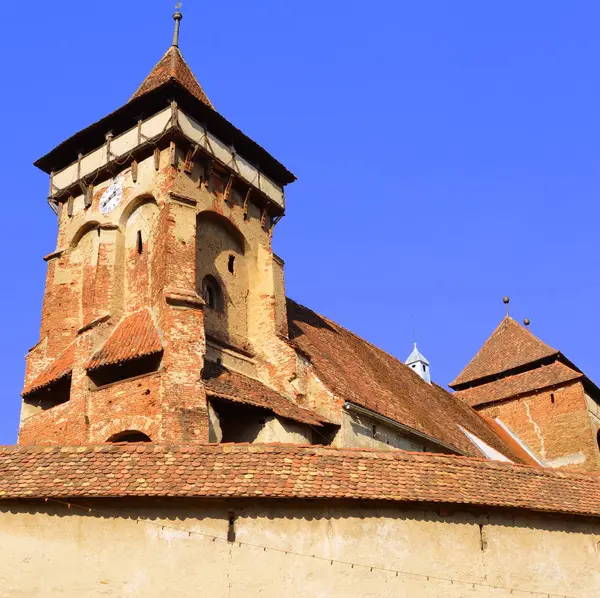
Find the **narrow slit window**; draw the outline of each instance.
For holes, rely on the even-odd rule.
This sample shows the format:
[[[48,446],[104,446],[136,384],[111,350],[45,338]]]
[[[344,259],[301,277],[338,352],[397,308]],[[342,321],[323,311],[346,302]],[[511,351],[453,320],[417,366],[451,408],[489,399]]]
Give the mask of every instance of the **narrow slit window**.
[[[137,234],[137,248],[138,254],[142,255],[143,250],[143,246],[142,231],[138,229]]]
[[[223,298],[221,288],[219,284],[215,278],[211,276],[207,276],[203,281],[202,288],[202,295],[207,307],[214,310],[219,311],[223,311]]]
[[[231,274],[235,273],[234,272],[235,257],[234,255],[230,255],[229,257],[228,264],[228,269]]]

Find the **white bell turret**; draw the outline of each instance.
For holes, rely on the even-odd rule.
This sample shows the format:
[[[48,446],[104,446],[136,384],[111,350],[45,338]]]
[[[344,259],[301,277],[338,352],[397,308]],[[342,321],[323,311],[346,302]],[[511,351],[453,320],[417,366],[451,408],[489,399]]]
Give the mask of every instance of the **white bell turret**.
[[[415,371],[420,377],[428,383],[431,384],[430,371],[430,365],[427,359],[421,354],[417,348],[417,344],[415,341],[413,350],[405,363],[409,367]]]

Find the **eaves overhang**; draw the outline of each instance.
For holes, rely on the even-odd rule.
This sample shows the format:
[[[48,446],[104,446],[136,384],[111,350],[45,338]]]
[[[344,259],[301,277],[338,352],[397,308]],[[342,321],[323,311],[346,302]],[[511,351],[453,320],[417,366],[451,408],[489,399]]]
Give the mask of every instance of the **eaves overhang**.
[[[137,125],[139,121],[158,113],[174,101],[225,144],[234,148],[238,155],[254,165],[281,187],[296,181],[295,175],[263,148],[217,112],[195,97],[173,79],[160,87],[132,100],[107,116],[72,136],[35,162],[34,165],[49,174],[63,169],[78,159],[79,154],[87,154],[103,144],[108,133],[117,136]]]

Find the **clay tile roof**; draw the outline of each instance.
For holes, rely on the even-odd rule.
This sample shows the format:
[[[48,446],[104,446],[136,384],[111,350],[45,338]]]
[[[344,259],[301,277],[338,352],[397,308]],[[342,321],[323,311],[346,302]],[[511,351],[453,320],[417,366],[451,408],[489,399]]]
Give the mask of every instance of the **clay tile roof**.
[[[537,361],[554,355],[558,355],[558,351],[550,347],[510,317],[505,317],[482,347],[460,374],[450,385],[454,388],[484,378],[502,373]]]
[[[15,446],[0,448],[0,499],[127,497],[275,498],[280,499],[331,499],[389,501],[397,503],[436,503],[507,508],[600,517],[600,475],[582,474],[461,457],[397,451],[380,451],[274,444],[227,444],[167,446],[118,444],[97,446],[52,448]],[[90,470],[94,477],[90,485]]]
[[[503,441],[513,449],[514,453],[519,455],[522,463],[533,466],[539,466],[540,464],[503,426],[494,418],[483,415],[482,416],[490,426]]]
[[[203,379],[208,395],[253,406],[267,409],[284,418],[314,426],[320,426],[330,421],[313,411],[300,407],[274,390],[269,388],[257,380],[212,364],[207,362],[203,371]]]
[[[528,371],[485,383],[475,387],[456,391],[455,396],[469,405],[477,406],[518,396],[567,382],[585,378],[583,374],[558,361],[547,365],[543,365]]]
[[[88,363],[86,369],[91,371],[105,366],[114,365],[135,359],[160,353],[163,349],[162,341],[148,309],[143,309],[122,319],[100,350],[96,352]]]
[[[206,95],[190,68],[185,61],[179,49],[172,45],[160,61],[157,64],[132,97],[130,101],[139,97],[172,81],[176,82],[198,99],[214,110],[214,107]]]
[[[435,384],[429,384],[407,366],[388,354],[330,320],[288,299],[288,322],[290,338],[295,346],[309,357],[317,375],[329,390],[340,398],[375,412],[411,428],[465,455],[480,456],[480,452],[460,429],[459,424],[510,459],[519,462],[519,457],[500,439],[478,413]]]
[[[61,355],[47,367],[28,385],[24,389],[22,393],[24,397],[32,394],[37,391],[47,387],[71,375],[74,361],[75,351],[75,340],[60,354]]]

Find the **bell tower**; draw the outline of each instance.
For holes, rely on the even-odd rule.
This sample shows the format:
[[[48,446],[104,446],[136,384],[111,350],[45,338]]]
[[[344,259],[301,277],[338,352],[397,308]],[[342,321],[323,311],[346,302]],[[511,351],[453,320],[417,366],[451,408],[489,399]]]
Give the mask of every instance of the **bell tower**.
[[[45,257],[47,273],[39,342],[28,353],[19,438],[21,444],[70,445],[119,441],[208,442],[211,414],[203,378],[207,364],[234,369],[254,377],[264,377],[278,359],[283,380],[270,382],[284,392],[296,355],[283,340],[287,333],[282,262],[271,251],[272,228],[285,213],[284,187],[296,178],[272,156],[218,113],[179,51],[179,31],[182,15],[176,12],[174,42],[128,102],[98,122],[75,134],[35,163],[50,176],[49,204],[57,215],[57,248]]]

